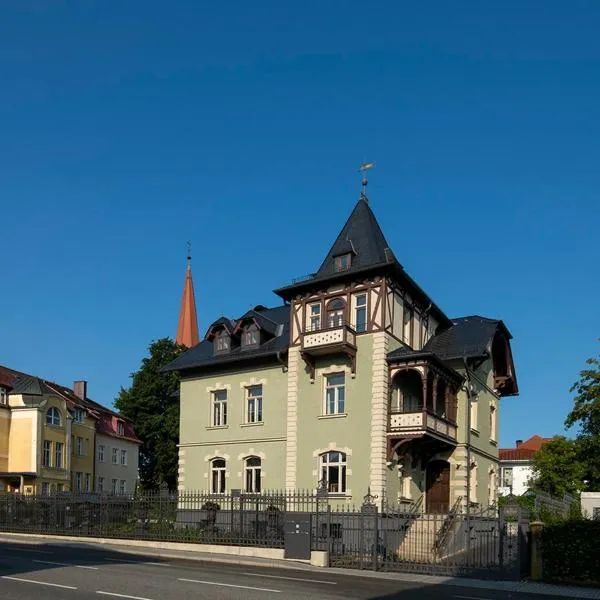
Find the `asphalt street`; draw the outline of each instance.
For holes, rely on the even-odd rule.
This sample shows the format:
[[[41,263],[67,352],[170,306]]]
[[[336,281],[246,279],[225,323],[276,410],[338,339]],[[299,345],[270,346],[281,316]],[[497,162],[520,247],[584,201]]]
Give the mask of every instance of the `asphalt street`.
[[[403,598],[418,600],[533,600],[543,600],[551,596],[510,593],[501,591],[477,589],[360,577],[322,571],[304,571],[180,560],[155,559],[82,544],[66,546],[49,544],[32,546],[13,543],[0,543],[0,598],[9,600],[85,600],[89,599],[172,600],[202,599],[229,600],[301,599],[330,600],[348,599],[365,600],[393,600]]]

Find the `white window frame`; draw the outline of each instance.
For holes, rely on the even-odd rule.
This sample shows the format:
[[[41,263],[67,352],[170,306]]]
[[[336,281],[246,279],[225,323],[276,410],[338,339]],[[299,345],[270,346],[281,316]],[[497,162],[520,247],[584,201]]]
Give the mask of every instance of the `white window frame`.
[[[117,494],[118,480],[119,479],[114,478],[112,479],[111,480],[111,493],[115,495]]]
[[[128,460],[127,451],[122,449],[120,452],[120,462],[121,466],[127,466],[128,462]]]
[[[101,493],[104,492],[104,477],[100,476],[98,477],[97,486],[97,491]]]
[[[219,389],[221,390],[216,390],[211,393],[212,397],[211,406],[211,422],[213,427],[223,427],[227,426],[227,407],[228,393],[227,389]]]
[[[470,501],[473,505],[478,503],[478,496],[477,492],[478,484],[478,466],[476,462],[471,464],[469,476],[470,478]]]
[[[78,408],[74,410],[73,421],[73,423],[77,424],[81,424],[84,422],[86,415],[86,411],[83,409]]]
[[[263,423],[263,397],[264,389],[262,384],[255,384],[257,385],[252,385],[245,388],[246,392],[246,424]],[[255,395],[251,395],[253,390],[257,390],[260,389],[260,393]]]
[[[62,416],[58,408],[54,407],[50,407],[46,413],[46,424],[55,427],[62,427]]]
[[[105,445],[102,444],[97,446],[97,458],[98,462],[105,462]]]
[[[496,407],[494,403],[490,403],[490,440],[496,443],[497,439],[497,411]]]
[[[244,466],[244,488],[246,493],[261,493],[262,489],[262,461],[260,457],[256,456],[251,456],[246,458]]]
[[[479,402],[478,398],[476,394],[472,394],[470,400],[470,426],[471,430],[478,432],[479,431],[478,424],[479,415],[478,406]]]
[[[355,319],[354,328],[357,333],[367,332],[368,318],[367,292],[355,295],[355,300],[354,313]],[[361,327],[359,324],[359,314],[364,312],[364,322]],[[359,304],[359,301],[364,301],[364,303]]]
[[[4,387],[0,387],[0,405],[6,406],[8,403],[8,396],[7,391]]]
[[[126,480],[120,480],[119,485],[119,494],[121,495],[125,495],[127,491]]]
[[[85,492],[87,493],[91,492],[91,474],[89,473],[85,473]]]
[[[512,489],[514,485],[514,467],[502,467],[502,471],[501,475],[502,479],[501,483],[502,487],[507,487]],[[510,484],[507,480],[507,474],[510,474]]]
[[[345,372],[338,372],[325,375],[324,380],[325,387],[324,394],[324,415],[336,415],[345,414],[346,408],[346,381]],[[343,376],[343,383],[329,383],[333,378]]]
[[[123,421],[117,421],[117,435],[122,436],[124,436],[125,432],[125,426]]]
[[[54,466],[56,469],[60,469],[64,468],[64,442],[54,442]]]
[[[343,452],[335,450],[331,450],[324,453],[319,456],[319,463],[321,478],[326,484],[327,490],[329,494],[347,494],[347,455]],[[337,477],[332,476],[337,470]],[[337,479],[337,482],[331,481]]]
[[[210,462],[210,488],[211,494],[222,494],[226,493],[226,473],[227,463],[225,459],[221,457],[215,457]],[[219,466],[215,466],[218,462]]]
[[[216,334],[216,352],[225,352],[229,351],[230,347],[230,338],[229,334],[225,331],[221,331]]]
[[[75,475],[75,491],[77,492],[81,492],[82,490],[83,477],[83,473],[81,472],[76,472]]]
[[[118,448],[112,448],[111,464],[116,465],[120,464],[119,463],[119,453]]]
[[[402,338],[405,343],[412,347],[411,332],[411,323],[413,319],[413,311],[412,307],[406,304],[403,304],[402,330]]]
[[[43,440],[43,445],[42,466],[47,467],[52,467],[52,442],[48,440]]]
[[[308,309],[307,316],[308,320],[307,327],[309,331],[317,331],[321,329],[322,323],[322,306],[321,302],[316,302],[308,305]]]
[[[78,436],[76,439],[77,447],[77,455],[80,456],[84,456],[84,440],[83,438]]]

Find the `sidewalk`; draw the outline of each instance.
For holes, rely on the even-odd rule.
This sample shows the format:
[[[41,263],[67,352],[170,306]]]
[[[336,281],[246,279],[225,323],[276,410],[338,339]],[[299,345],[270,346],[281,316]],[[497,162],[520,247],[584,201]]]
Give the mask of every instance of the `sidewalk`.
[[[323,574],[407,582],[436,586],[444,585],[477,590],[492,590],[516,593],[596,600],[600,600],[600,589],[561,586],[525,581],[496,581],[453,577],[433,576],[416,574],[335,568],[325,568],[315,567],[301,561],[283,560],[212,553],[165,550],[149,547],[133,547],[109,543],[97,544],[87,541],[83,542],[63,541],[58,537],[51,540],[38,538],[28,535],[14,535],[7,536],[0,534],[0,542],[31,545],[47,545],[75,547],[81,545],[141,557],[241,565],[259,567],[299,570]],[[485,598],[474,596],[472,600],[485,600]]]

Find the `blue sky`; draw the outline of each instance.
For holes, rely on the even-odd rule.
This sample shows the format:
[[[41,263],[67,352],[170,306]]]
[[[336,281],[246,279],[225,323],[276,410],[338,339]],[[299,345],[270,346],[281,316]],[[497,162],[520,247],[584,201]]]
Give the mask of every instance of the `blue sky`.
[[[502,401],[501,440],[505,446],[518,438],[558,433],[571,403],[569,390],[586,358],[597,353],[600,334],[598,247],[600,171],[600,3],[595,1],[409,2],[120,2],[13,0],[0,5],[0,219],[3,235],[0,266],[0,363],[65,383],[85,377],[92,398],[109,405],[140,361],[150,340],[175,334],[185,266],[186,240],[192,240],[198,316],[202,331],[221,314],[237,317],[254,304],[278,304],[271,290],[316,269],[358,197],[360,161],[376,161],[369,185],[370,202],[400,262],[450,316],[473,314],[502,318],[511,330],[521,396]]]

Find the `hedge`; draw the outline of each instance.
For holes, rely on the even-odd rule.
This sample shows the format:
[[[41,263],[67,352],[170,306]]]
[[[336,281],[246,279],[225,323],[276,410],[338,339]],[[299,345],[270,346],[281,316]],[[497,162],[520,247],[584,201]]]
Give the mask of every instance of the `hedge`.
[[[587,520],[568,520],[548,524],[544,527],[542,535],[543,563],[543,574],[545,580],[556,583],[600,586],[600,522]]]

